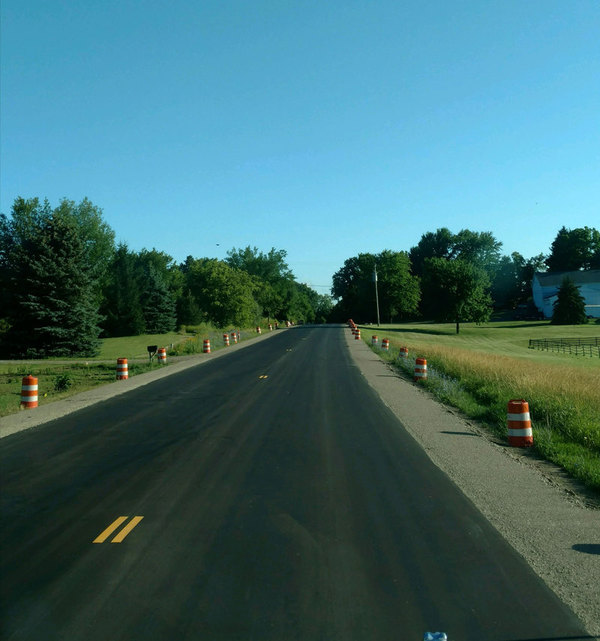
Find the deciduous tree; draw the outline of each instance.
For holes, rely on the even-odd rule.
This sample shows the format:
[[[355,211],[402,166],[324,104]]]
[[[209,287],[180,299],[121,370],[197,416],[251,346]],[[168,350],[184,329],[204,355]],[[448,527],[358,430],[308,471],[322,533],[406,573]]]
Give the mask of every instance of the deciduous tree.
[[[441,258],[428,258],[425,262],[425,268],[424,281],[428,289],[436,298],[437,302],[435,320],[442,322],[456,322],[456,334],[460,329],[460,323],[470,321],[480,323],[487,321],[490,317],[492,300],[488,292],[489,286],[489,278],[484,270],[462,259],[448,260]]]
[[[376,317],[376,302],[374,278],[374,271],[376,266],[378,275],[378,290],[381,316],[390,322],[416,315],[420,292],[418,279],[411,274],[410,261],[406,252],[394,252],[390,250],[385,250],[378,254],[364,253],[346,260],[343,267],[333,275],[332,297],[341,299],[336,306],[336,315],[338,320],[345,316],[372,322]]]
[[[188,264],[187,283],[206,320],[220,327],[231,325],[247,327],[257,323],[260,319],[260,309],[253,295],[255,283],[248,273],[233,268],[226,263],[215,259],[204,258],[194,260]]]
[[[563,226],[559,231],[551,246],[551,251],[546,261],[547,266],[549,271],[570,271],[594,269],[600,269],[600,233],[597,229],[588,227],[569,229]]]

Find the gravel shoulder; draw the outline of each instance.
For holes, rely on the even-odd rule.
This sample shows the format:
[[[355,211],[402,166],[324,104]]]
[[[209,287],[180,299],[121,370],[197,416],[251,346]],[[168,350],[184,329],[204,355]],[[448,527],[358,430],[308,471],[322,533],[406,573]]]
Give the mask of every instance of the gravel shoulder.
[[[522,555],[537,574],[579,617],[592,635],[600,635],[600,510],[561,482],[553,466],[537,464],[519,451],[488,438],[483,430],[432,398],[430,394],[402,378],[361,340],[357,341],[345,330],[347,344],[355,363],[367,381],[415,439],[419,442],[435,465],[444,471],[509,543]]]

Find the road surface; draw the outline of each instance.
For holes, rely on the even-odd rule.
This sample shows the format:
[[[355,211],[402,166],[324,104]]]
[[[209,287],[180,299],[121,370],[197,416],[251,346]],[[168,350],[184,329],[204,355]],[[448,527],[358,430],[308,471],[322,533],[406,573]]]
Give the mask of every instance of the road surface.
[[[547,588],[456,487],[430,460],[366,383],[350,358],[340,327],[301,327],[204,365],[187,370],[47,424],[1,440],[1,639],[70,640],[355,640],[384,641],[421,639],[425,630],[446,630],[451,641],[504,641],[590,638],[572,612]]]

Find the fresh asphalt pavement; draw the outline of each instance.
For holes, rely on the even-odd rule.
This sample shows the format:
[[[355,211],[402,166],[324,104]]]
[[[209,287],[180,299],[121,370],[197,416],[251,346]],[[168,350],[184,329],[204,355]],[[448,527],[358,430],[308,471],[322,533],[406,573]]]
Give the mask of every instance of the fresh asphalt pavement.
[[[138,639],[241,640],[421,640],[425,631],[446,631],[450,641],[510,641],[590,638],[572,612],[554,595],[417,444],[364,380],[350,358],[341,327],[301,327],[204,365],[192,368],[30,430],[8,436],[1,441],[1,622],[3,639],[52,640]]]

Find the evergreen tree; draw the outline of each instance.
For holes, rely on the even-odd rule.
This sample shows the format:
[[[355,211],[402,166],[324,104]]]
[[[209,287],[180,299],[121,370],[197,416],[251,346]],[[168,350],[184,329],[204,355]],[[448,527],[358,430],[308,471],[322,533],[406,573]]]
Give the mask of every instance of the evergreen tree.
[[[176,322],[176,309],[175,300],[166,283],[156,269],[150,264],[145,272],[145,288],[142,295],[143,313],[146,333],[155,334],[159,334],[171,332],[175,330]]]
[[[9,260],[11,292],[11,310],[10,328],[3,337],[7,351],[11,356],[32,357],[80,355],[91,356],[97,353],[100,317],[96,307],[95,287],[86,258],[86,247],[79,228],[72,220],[58,212],[49,213],[46,206],[40,209],[36,206],[37,212],[28,218],[27,230],[13,247]]]
[[[570,278],[565,277],[558,291],[557,299],[553,305],[553,315],[550,323],[560,325],[568,325],[584,324],[588,322],[585,310],[585,300],[579,291],[579,289]]]
[[[126,244],[120,243],[116,251],[114,257],[108,269],[108,283],[104,292],[104,301],[102,309],[105,319],[103,323],[104,332],[108,336],[130,336],[143,334],[145,330],[145,324],[142,305],[142,274],[139,268],[136,254],[129,251]]]
[[[202,312],[194,296],[188,287],[178,299],[176,304],[177,316],[177,321],[178,325],[197,325],[203,321]]]

